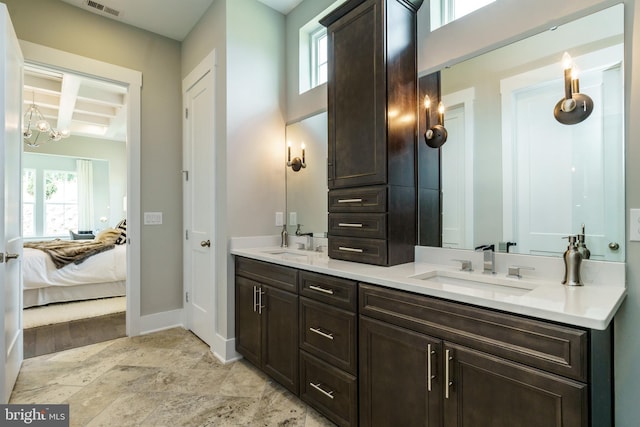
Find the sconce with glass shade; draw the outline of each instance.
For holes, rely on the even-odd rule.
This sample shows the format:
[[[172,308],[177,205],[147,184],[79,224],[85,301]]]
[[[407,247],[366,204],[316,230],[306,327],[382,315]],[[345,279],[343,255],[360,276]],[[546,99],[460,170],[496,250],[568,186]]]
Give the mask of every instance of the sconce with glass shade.
[[[429,96],[425,94],[424,100],[424,104],[426,115],[426,130],[424,134],[425,141],[428,146],[432,148],[439,148],[446,142],[448,134],[446,129],[444,126],[444,106],[442,102],[439,103],[438,108],[438,122],[435,126],[430,126],[430,113],[431,101]]]
[[[585,120],[593,112],[593,100],[587,95],[579,92],[579,80],[577,77],[577,70],[574,65],[571,56],[565,51],[562,60],[564,71],[564,83],[565,97],[558,102],[554,109],[554,116],[558,122],[568,125],[576,124]]]
[[[288,142],[287,147],[287,161],[286,165],[292,168],[293,171],[298,172],[302,168],[306,168],[305,153],[305,145],[303,142],[301,145],[302,153],[302,157],[297,157],[291,158],[291,142]]]

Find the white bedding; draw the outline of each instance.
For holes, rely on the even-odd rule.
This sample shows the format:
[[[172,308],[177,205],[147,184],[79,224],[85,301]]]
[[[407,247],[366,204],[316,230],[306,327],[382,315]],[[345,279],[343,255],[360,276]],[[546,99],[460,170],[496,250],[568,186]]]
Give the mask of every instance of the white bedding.
[[[24,290],[36,289],[50,287],[59,287],[85,285],[94,283],[117,282],[126,280],[126,245],[117,245],[114,249],[105,251],[90,257],[80,264],[70,264],[60,269],[56,268],[49,255],[39,249],[24,248],[24,256],[22,261],[23,279],[23,286]]]

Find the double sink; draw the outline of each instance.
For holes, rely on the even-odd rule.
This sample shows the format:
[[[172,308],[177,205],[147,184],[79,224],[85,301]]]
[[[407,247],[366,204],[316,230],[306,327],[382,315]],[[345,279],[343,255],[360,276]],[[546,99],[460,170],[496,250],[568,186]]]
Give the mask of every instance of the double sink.
[[[421,274],[404,276],[408,280],[418,280],[426,285],[447,291],[463,294],[481,296],[489,293],[493,296],[514,297],[522,296],[536,288],[538,284],[526,280],[504,277],[496,275],[441,269],[435,269]],[[312,265],[319,257],[327,257],[321,253],[301,250],[279,249],[270,249],[262,252],[272,258]]]

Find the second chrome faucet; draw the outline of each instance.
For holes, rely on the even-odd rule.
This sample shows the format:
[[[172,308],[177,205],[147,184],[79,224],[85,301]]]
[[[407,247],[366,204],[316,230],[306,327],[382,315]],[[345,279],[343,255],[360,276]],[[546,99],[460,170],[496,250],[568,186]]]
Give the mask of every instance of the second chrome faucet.
[[[482,245],[475,248],[476,251],[483,251],[484,255],[483,256],[483,273],[488,274],[495,274],[495,246],[492,244],[488,244],[486,245]]]

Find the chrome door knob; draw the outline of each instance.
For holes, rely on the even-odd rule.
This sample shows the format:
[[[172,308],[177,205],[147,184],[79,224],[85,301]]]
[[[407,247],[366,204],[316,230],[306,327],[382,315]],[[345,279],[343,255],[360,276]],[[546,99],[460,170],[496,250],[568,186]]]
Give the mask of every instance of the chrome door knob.
[[[210,247],[211,245],[210,240],[205,240],[207,241],[201,241],[200,245],[202,246],[200,247]]]
[[[608,246],[610,248],[608,249],[614,250],[614,251],[619,249],[619,244],[616,242],[610,242]]]

